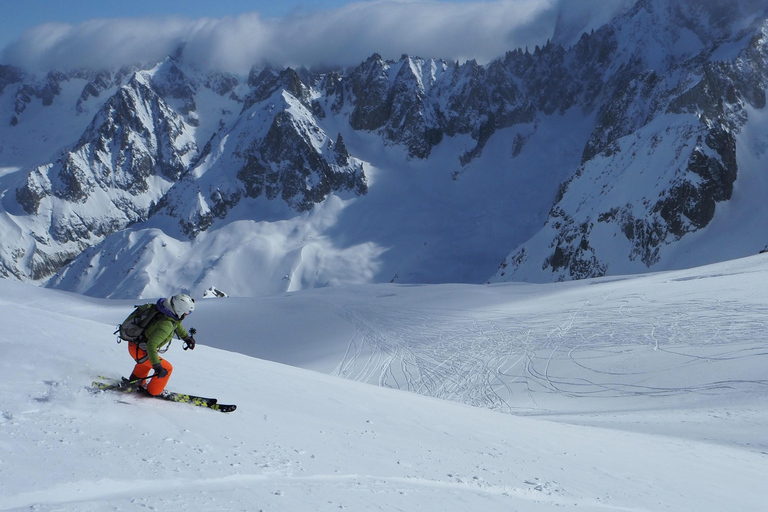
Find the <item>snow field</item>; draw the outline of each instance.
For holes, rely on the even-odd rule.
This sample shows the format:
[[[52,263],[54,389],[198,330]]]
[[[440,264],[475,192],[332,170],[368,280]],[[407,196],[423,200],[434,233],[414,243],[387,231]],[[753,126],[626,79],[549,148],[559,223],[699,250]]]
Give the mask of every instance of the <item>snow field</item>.
[[[762,510],[767,495],[763,483],[768,467],[765,352],[761,347],[768,261],[762,256],[689,271],[551,285],[362,286],[306,291],[256,299],[235,298],[202,300],[184,325],[198,327],[198,349],[184,352],[177,341],[166,356],[175,369],[168,388],[237,403],[238,411],[228,414],[131,395],[93,394],[84,388],[97,376],[127,374],[132,366],[125,344],[115,345],[111,333],[136,302],[96,299],[0,280],[0,373],[0,510],[73,511],[136,510],[437,510],[550,511]],[[365,385],[350,378],[385,386]]]

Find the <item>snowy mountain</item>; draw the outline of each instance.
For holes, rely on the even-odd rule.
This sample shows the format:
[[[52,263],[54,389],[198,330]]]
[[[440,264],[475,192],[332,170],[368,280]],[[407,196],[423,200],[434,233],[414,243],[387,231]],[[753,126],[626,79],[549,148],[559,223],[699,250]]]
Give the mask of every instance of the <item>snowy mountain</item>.
[[[493,280],[558,280],[637,272],[653,268],[675,268],[755,254],[766,246],[768,231],[745,220],[736,212],[750,210],[752,215],[766,214],[762,199],[767,191],[762,184],[764,145],[768,133],[763,118],[768,71],[768,25],[765,14],[753,19],[739,9],[760,4],[737,4],[732,12],[722,4],[686,2],[678,3],[648,0],[637,2],[632,10],[578,43],[588,48],[597,37],[603,40],[604,61],[611,70],[604,81],[608,88],[607,101],[597,106],[595,127],[584,149],[582,162],[572,177],[564,183],[543,229],[508,256]],[[722,233],[722,226],[728,226],[729,234]]]
[[[742,0],[725,10],[715,3],[639,0],[632,8],[570,45],[573,26],[560,26],[554,40],[531,51],[519,48],[488,64],[450,62],[407,56],[391,62],[375,54],[353,69],[329,70],[254,68],[248,77],[198,71],[184,62],[183,48],[161,63],[103,72],[53,71],[40,78],[7,66],[0,68],[0,114],[9,120],[0,130],[0,187],[2,191],[0,272],[4,276],[93,295],[116,297],[151,296],[181,287],[197,295],[214,286],[233,296],[266,294],[331,284],[385,282],[485,282],[510,280],[551,281],[683,267],[755,254],[768,245],[768,228],[748,217],[764,213],[762,167],[768,127],[763,121],[768,70],[768,13],[760,1]]]
[[[175,367],[168,388],[236,403],[239,409],[230,414],[133,395],[93,394],[85,389],[98,375],[119,376],[133,368],[125,344],[117,345],[111,333],[136,301],[96,299],[0,279],[0,370],[0,511],[200,510],[355,511],[404,510],[646,511],[663,509],[707,512],[764,510],[768,493],[763,481],[768,470],[765,325],[768,262],[763,255],[710,267],[640,276],[537,285],[522,284],[406,286],[385,284],[303,291],[266,298],[201,299],[185,324],[199,329],[197,349],[184,352],[176,342],[165,356]],[[322,373],[382,384],[375,387]]]

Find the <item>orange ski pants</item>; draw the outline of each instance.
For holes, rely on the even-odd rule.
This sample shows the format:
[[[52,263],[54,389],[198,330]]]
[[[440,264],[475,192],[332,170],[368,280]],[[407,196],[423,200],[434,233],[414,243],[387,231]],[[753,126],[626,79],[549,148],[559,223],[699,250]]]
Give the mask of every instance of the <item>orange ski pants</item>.
[[[137,363],[133,370],[132,375],[140,379],[148,376],[153,367],[146,351],[142,350],[136,343],[129,342],[128,345],[129,352]],[[155,377],[151,378],[149,383],[146,387],[147,392],[154,396],[159,395],[165,388],[173,370],[172,365],[167,361],[161,358],[161,365],[169,372],[166,376],[161,378]]]

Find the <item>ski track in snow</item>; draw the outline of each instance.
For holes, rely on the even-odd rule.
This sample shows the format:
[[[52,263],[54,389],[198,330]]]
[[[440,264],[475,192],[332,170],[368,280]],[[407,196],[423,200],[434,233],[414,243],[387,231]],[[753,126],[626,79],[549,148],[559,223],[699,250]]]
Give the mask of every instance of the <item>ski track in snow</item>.
[[[682,272],[619,281],[601,280],[552,286],[378,286],[320,290],[265,299],[201,301],[195,320],[202,341],[193,354],[176,349],[168,358],[176,363],[171,389],[218,397],[239,406],[230,416],[131,394],[93,393],[83,389],[100,373],[130,368],[124,345],[116,346],[109,334],[132,301],[103,301],[2,281],[0,336],[4,379],[0,380],[0,510],[44,512],[126,510],[279,512],[349,510],[519,511],[538,512],[567,509],[583,511],[756,511],[764,509],[768,445],[765,440],[767,349],[762,346],[768,262],[763,256],[733,266],[759,265],[762,273],[727,276],[695,281]],[[231,323],[227,336],[249,341],[239,349],[254,352],[271,348],[298,368],[203,345]],[[314,364],[337,376],[478,406],[472,407],[349,382],[307,369]]]
[[[768,379],[745,379],[727,376],[728,361],[759,358],[765,367],[768,363],[768,350],[762,340],[746,341],[763,330],[762,307],[720,300],[689,300],[663,306],[644,295],[626,297],[618,303],[585,301],[568,310],[553,311],[534,317],[500,311],[473,316],[463,312],[403,309],[373,306],[345,310],[340,314],[356,326],[357,332],[334,375],[506,412],[519,413],[540,408],[533,393],[549,393],[576,398],[592,397],[611,398],[630,396],[660,397],[687,394],[704,395],[730,389],[768,390]],[[651,357],[657,351],[672,355],[673,365],[658,368],[652,380],[666,382],[664,386],[643,384],[651,378],[643,365],[633,372],[633,361]],[[720,380],[703,371],[698,382],[674,376],[679,369],[718,362],[726,374]],[[528,396],[527,404],[521,401],[520,396]]]

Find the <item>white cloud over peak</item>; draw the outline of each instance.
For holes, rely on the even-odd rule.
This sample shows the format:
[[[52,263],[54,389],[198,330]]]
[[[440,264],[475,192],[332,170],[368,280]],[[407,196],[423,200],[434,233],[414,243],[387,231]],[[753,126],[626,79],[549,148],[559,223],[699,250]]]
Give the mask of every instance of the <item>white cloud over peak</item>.
[[[92,68],[111,68],[122,64],[155,62],[174,52],[181,44],[185,44],[185,58],[197,67],[245,73],[253,66],[268,63],[279,66],[355,65],[376,52],[387,58],[397,58],[402,54],[456,60],[476,59],[483,64],[513,49],[542,44],[563,26],[564,15],[574,22],[569,31],[579,33],[607,21],[618,8],[634,0],[579,0],[578,10],[569,5],[574,0],[499,0],[488,2],[449,3],[436,1],[401,2],[388,0],[351,3],[337,9],[290,16],[278,19],[266,19],[255,13],[217,19],[207,18],[192,20],[179,17],[94,19],[75,25],[51,23],[32,28],[0,52],[0,62],[37,70],[83,67]]]

